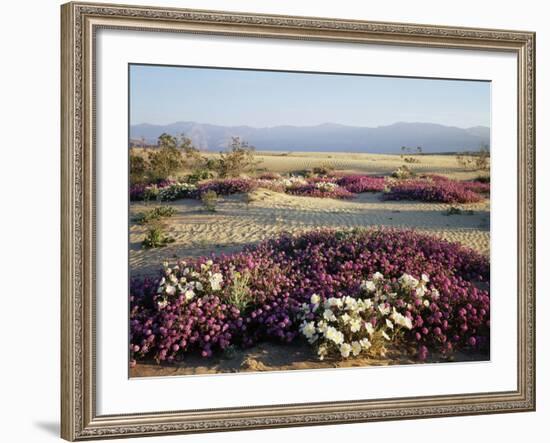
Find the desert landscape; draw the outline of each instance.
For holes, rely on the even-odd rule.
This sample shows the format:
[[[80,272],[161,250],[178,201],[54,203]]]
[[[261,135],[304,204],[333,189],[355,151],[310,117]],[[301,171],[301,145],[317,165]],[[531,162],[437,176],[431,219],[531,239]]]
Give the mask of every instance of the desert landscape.
[[[131,64],[130,69],[128,149],[129,153],[128,226],[129,286],[129,377],[182,376],[243,372],[307,370],[490,360],[490,245],[491,82],[482,81]]]
[[[204,211],[200,201],[184,199],[162,204],[176,207],[176,214],[167,220],[168,230],[176,241],[161,249],[143,249],[141,245],[146,229],[141,225],[131,221],[130,234],[130,264],[132,275],[158,273],[159,263],[189,257],[195,257],[212,253],[229,253],[282,232],[297,233],[308,229],[323,228],[349,229],[357,227],[380,226],[418,229],[450,241],[457,241],[484,254],[489,255],[490,210],[488,197],[477,203],[459,204],[463,214],[448,215],[452,203],[412,201],[385,201],[380,198],[381,193],[362,193],[352,200],[326,199],[290,195],[260,188],[251,192],[220,197],[215,212]],[[255,156],[259,163],[259,168],[281,174],[297,175],[301,172],[329,165],[342,174],[362,174],[376,176],[389,176],[404,163],[401,155],[330,153],[266,153],[258,152]],[[453,155],[422,155],[413,169],[420,174],[437,174],[456,180],[472,180],[480,175],[479,171],[468,170],[460,166]],[[136,215],[146,210],[157,202],[132,202],[130,206],[130,219],[134,220]]]
[[[228,256],[283,234],[299,236],[304,233],[328,230],[342,232],[360,229],[392,229],[398,233],[413,231],[463,246],[489,259],[490,245],[490,203],[487,171],[480,171],[454,155],[417,155],[413,156],[356,153],[254,152],[254,171],[227,179],[206,179],[193,186],[193,190],[184,192],[183,198],[171,198],[167,201],[151,200],[130,202],[129,251],[131,278],[159,278],[160,263],[166,267],[190,260]],[[213,374],[227,372],[236,372],[371,366],[416,363],[414,346],[407,352],[388,345],[383,354],[344,359],[331,356],[320,360],[314,349],[303,340],[290,340],[285,344],[268,340],[252,344],[243,348],[230,346],[229,350],[206,357],[192,353],[177,362],[145,359],[131,365],[130,374],[134,377]],[[476,184],[477,198],[455,201],[455,196],[426,201],[418,197],[410,199],[390,199],[392,186],[413,182],[430,183]],[[345,182],[348,178],[373,181],[374,189],[333,198],[329,195],[313,196],[290,193],[293,188],[313,183]],[[170,241],[161,247],[143,247],[149,229],[139,216],[159,208],[170,209],[170,215],[164,219],[163,228]],[[448,355],[434,351],[422,361],[433,362],[483,360],[489,358],[485,351],[479,350],[458,351]],[[230,183],[233,187],[225,194],[216,195],[214,207],[210,207],[194,192],[213,183],[220,189],[220,185]],[[217,161],[220,155],[203,153],[203,161]],[[290,188],[279,187],[280,183],[289,180]],[[180,174],[192,173],[183,169]],[[179,186],[171,182],[165,186]]]

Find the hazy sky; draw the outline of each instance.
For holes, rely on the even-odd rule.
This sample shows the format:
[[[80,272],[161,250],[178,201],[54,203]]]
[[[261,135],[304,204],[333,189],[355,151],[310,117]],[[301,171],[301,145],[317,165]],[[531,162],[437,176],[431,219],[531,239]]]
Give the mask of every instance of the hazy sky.
[[[428,122],[461,127],[490,126],[490,82],[475,81],[438,80],[365,76],[234,70],[132,65],[130,69],[130,123],[166,124],[178,121],[190,121],[228,126],[244,125],[258,127],[285,125],[303,126],[330,123],[371,127],[399,122]]]

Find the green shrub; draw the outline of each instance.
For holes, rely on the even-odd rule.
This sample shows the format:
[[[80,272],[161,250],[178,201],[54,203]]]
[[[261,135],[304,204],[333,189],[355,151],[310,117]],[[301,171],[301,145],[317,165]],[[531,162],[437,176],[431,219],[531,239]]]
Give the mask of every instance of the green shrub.
[[[255,148],[249,145],[246,141],[242,141],[239,137],[232,137],[229,152],[220,152],[220,157],[213,166],[216,171],[221,178],[232,177],[237,177],[241,174],[254,171],[254,170],[258,164],[254,157],[255,153]]]
[[[145,183],[148,179],[148,172],[149,166],[147,161],[142,155],[138,155],[133,148],[130,152],[130,166],[130,180],[131,184]]]
[[[469,215],[473,215],[475,211],[471,210],[462,210],[461,208],[453,206],[450,206],[445,213],[445,215],[451,216],[452,215],[462,215],[464,214]]]
[[[189,183],[195,184],[201,181],[206,180],[213,179],[214,175],[210,170],[206,169],[195,169],[191,174],[186,177],[186,181]]]
[[[165,246],[175,241],[175,239],[167,235],[164,231],[161,225],[157,223],[150,223],[147,229],[146,237],[142,242],[142,246],[148,249],[153,248],[157,248]]]
[[[331,164],[326,163],[314,168],[313,169],[313,174],[323,176],[329,175],[331,173],[335,170],[335,167]]]
[[[241,312],[245,311],[248,306],[254,302],[254,298],[249,287],[250,285],[251,276],[249,271],[245,271],[242,273],[233,271],[231,279],[231,287],[229,293],[226,297],[226,301],[238,308]]]
[[[414,171],[408,166],[406,165],[402,165],[392,172],[392,177],[399,179],[406,179],[414,177],[416,175]]]
[[[455,157],[459,165],[465,169],[472,170],[490,171],[490,153],[489,146],[485,145],[481,145],[477,152],[464,153],[458,154]]]
[[[201,201],[205,209],[206,210],[210,212],[215,212],[216,210],[216,206],[218,198],[217,194],[214,190],[209,190],[201,194]]]
[[[146,211],[139,214],[134,218],[135,222],[142,225],[147,224],[151,222],[159,220],[162,218],[172,217],[176,212],[176,208],[169,206],[159,206]]]

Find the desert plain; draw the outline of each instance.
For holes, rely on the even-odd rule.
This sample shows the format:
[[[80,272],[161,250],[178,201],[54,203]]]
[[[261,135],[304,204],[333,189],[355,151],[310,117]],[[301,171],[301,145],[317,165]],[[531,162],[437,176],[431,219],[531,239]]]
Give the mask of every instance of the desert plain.
[[[129,218],[129,260],[131,277],[157,275],[163,262],[173,263],[186,258],[235,252],[283,232],[297,233],[320,228],[335,228],[343,230],[361,227],[390,227],[420,231],[454,242],[458,242],[487,256],[490,252],[490,196],[477,203],[451,204],[414,201],[390,201],[382,199],[382,193],[362,193],[349,200],[300,196],[259,188],[247,194],[220,196],[214,212],[205,211],[199,199],[183,199],[165,203],[149,202],[131,202]],[[298,344],[283,346],[263,343],[248,350],[239,350],[229,358],[221,357],[207,363],[201,358],[190,358],[177,365],[158,365],[154,362],[140,362],[131,369],[131,376],[181,375],[232,372],[399,364],[403,359],[398,355],[378,361],[363,359],[353,361],[317,361],[309,348]],[[388,176],[404,163],[401,155],[351,153],[257,152],[258,170],[284,174],[298,174],[302,171],[328,165],[340,174],[364,174],[376,176]],[[166,230],[175,241],[162,248],[146,249],[141,246],[146,232],[145,228],[134,221],[135,216],[150,208],[159,205],[172,206],[177,212],[166,220]],[[409,166],[418,174],[435,174],[458,180],[470,180],[480,175],[479,171],[465,169],[453,155],[425,155],[415,155],[417,162]],[[456,355],[454,360],[475,359],[475,356]],[[448,211],[451,206],[460,208],[460,213],[449,215]]]

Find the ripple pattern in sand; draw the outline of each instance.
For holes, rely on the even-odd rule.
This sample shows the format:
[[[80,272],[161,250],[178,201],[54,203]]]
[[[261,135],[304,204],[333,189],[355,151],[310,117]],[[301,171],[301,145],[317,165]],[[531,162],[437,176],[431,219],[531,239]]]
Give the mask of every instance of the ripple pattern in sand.
[[[145,233],[145,228],[135,224],[130,225],[130,263],[132,275],[156,272],[162,262],[193,256],[207,255],[211,253],[227,253],[239,250],[245,245],[252,244],[286,231],[296,233],[307,230],[325,227],[347,229],[359,227],[380,226],[403,228],[412,228],[431,233],[447,240],[460,242],[485,254],[489,254],[489,230],[490,222],[488,201],[470,205],[461,205],[461,209],[472,209],[474,214],[445,215],[449,205],[433,203],[382,201],[379,194],[362,194],[350,201],[293,196],[260,189],[251,194],[246,201],[242,195],[221,198],[214,213],[203,212],[200,202],[192,200],[181,200],[170,204],[177,209],[177,214],[166,221],[166,231],[175,238],[175,242],[164,248],[145,250],[140,245]],[[147,204],[131,204],[131,215],[144,210]]]

